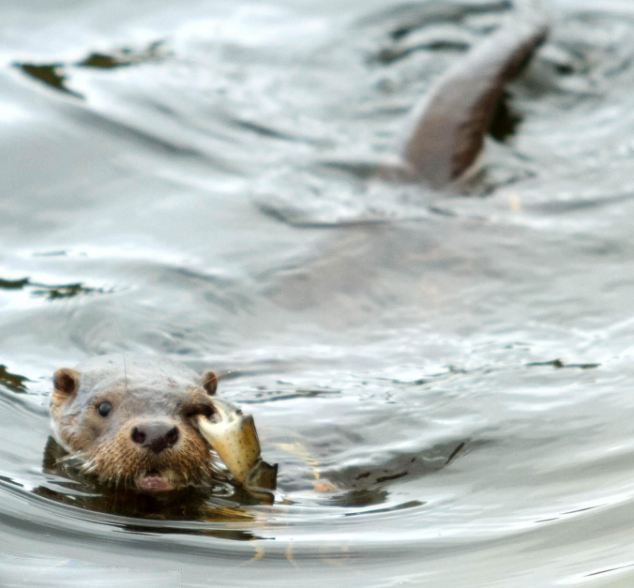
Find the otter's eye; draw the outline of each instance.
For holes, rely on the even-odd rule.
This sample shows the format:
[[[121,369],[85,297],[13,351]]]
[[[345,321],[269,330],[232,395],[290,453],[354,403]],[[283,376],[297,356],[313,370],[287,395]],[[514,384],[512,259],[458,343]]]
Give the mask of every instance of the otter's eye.
[[[99,414],[103,417],[106,417],[111,412],[112,408],[112,404],[108,401],[104,401],[97,405],[97,410]]]
[[[207,404],[196,404],[187,407],[184,412],[184,416],[187,418],[193,418],[199,415],[202,415],[208,418],[212,416],[214,412],[213,407]]]

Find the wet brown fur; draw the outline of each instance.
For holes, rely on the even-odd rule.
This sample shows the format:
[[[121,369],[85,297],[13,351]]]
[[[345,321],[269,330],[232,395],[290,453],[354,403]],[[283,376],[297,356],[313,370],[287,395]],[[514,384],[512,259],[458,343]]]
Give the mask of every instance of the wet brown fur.
[[[421,105],[415,109],[415,124],[406,142],[404,159],[412,177],[422,181],[435,188],[441,188],[460,178],[474,164],[482,149],[484,139],[508,83],[517,76],[536,50],[546,39],[548,32],[547,22],[538,15],[517,15],[513,20],[502,27],[482,43],[477,45],[432,87]]]
[[[110,441],[96,444],[85,454],[86,460],[83,469],[86,473],[94,473],[101,483],[120,485],[127,487],[133,486],[136,475],[151,470],[172,471],[177,477],[169,476],[177,487],[192,485],[198,486],[211,483],[213,476],[212,459],[209,446],[193,431],[181,431],[181,438],[177,447],[167,449],[157,455],[133,446],[129,443],[127,429],[121,431]]]
[[[153,358],[127,359],[120,356],[103,356],[89,361],[87,366],[76,371],[65,368],[56,372],[54,379],[55,386],[51,396],[50,411],[55,436],[72,457],[81,460],[81,471],[94,476],[102,484],[125,487],[134,487],[136,478],[153,470],[161,471],[176,487],[208,485],[217,473],[214,454],[195,428],[194,417],[204,407],[213,408],[209,400],[217,384],[215,377],[206,372],[202,380],[186,368]],[[130,433],[134,426],[149,421],[159,421],[178,427],[179,439],[174,446],[155,453],[132,442]],[[106,417],[100,416],[97,407],[105,400],[112,404],[111,414]],[[68,386],[68,377],[73,378],[76,386]]]

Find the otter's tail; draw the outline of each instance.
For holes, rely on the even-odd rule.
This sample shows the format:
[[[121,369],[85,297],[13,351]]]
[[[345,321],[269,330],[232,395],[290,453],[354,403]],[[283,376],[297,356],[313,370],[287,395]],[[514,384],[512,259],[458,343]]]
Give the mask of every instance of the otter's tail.
[[[475,161],[482,147],[485,135],[491,123],[506,84],[518,74],[547,35],[548,29],[546,21],[529,18],[520,18],[504,26],[481,44],[472,49],[459,64],[448,71],[432,88],[422,105],[418,107],[415,126],[406,143],[404,157],[411,174],[434,187],[441,187],[448,184],[463,174]]]

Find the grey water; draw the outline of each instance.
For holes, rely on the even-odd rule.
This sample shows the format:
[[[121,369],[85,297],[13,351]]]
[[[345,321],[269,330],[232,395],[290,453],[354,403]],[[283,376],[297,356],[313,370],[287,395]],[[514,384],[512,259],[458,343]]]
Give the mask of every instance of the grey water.
[[[634,5],[629,1],[553,0],[544,4],[552,24],[551,36],[509,94],[506,124],[488,142],[478,175],[460,192],[440,193],[379,178],[370,170],[396,153],[412,107],[441,73],[507,18],[511,7],[505,0],[420,1],[338,0],[123,2],[21,0],[0,6],[0,571],[0,586],[350,586],[517,587],[634,585],[634,401],[633,276],[634,232]],[[219,393],[255,416],[266,459],[281,468],[274,506],[245,501],[231,487],[212,492],[194,509],[157,502],[128,509],[98,489],[50,471],[44,464],[51,373],[91,355],[113,351],[159,354],[221,374]]]

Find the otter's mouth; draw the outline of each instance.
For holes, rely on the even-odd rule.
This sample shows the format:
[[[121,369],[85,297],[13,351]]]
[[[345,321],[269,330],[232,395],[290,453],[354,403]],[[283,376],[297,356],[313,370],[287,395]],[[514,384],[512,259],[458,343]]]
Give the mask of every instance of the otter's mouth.
[[[174,490],[176,486],[173,473],[168,470],[161,471],[156,469],[152,469],[141,473],[135,479],[135,484],[138,489],[144,492],[162,492]]]

